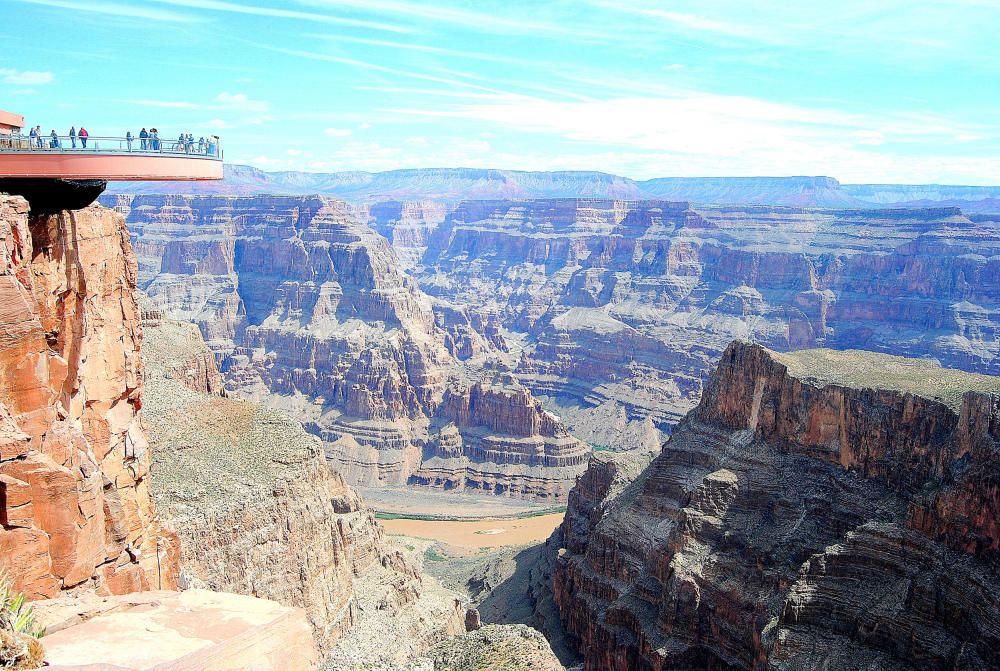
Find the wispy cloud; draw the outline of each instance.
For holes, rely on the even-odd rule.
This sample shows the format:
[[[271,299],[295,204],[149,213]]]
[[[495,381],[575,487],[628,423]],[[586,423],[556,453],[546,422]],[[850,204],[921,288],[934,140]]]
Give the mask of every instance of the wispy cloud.
[[[230,93],[228,91],[217,94],[216,100],[221,108],[233,109],[238,111],[261,112],[265,112],[270,108],[270,104],[264,101],[257,100],[250,98],[246,93]]]
[[[699,15],[658,9],[638,9],[638,13],[644,16],[662,20],[684,28],[696,31],[712,33],[735,37],[742,37],[759,38],[764,35],[761,31],[750,26],[714,20]]]
[[[98,0],[15,0],[22,3],[46,6],[76,11],[101,14],[119,17],[135,18],[158,22],[187,23],[198,22],[198,18],[191,15],[130,3],[126,3]]]
[[[349,129],[337,128],[333,127],[329,127],[323,130],[325,136],[332,137],[346,137],[352,135],[352,131]]]
[[[195,103],[180,101],[171,101],[147,99],[128,99],[121,102],[144,107],[149,107],[167,109],[188,109],[193,110],[200,109],[204,109],[204,106]]]
[[[413,51],[436,55],[498,63],[506,63],[537,66],[537,61],[500,55],[453,49],[428,45],[395,41],[355,37],[335,34],[309,33],[307,37],[318,39],[333,43],[358,44],[396,50]]]
[[[436,23],[449,24],[482,33],[511,34],[530,34],[548,36],[570,37],[577,39],[604,39],[608,36],[577,24],[571,25],[532,18],[505,16],[496,12],[479,12],[461,8],[437,5],[429,2],[408,2],[400,0],[299,0],[300,4],[312,7],[339,7],[394,16],[404,16]],[[540,9],[543,4],[539,3],[533,6]]]
[[[412,28],[391,23],[372,21],[308,11],[286,9],[278,7],[243,4],[221,0],[151,0],[158,3],[193,9],[298,20],[312,22],[325,23],[397,33],[409,33],[414,32]]]
[[[263,44],[254,44],[259,48],[278,53],[282,53],[291,56],[346,65],[361,69],[441,84],[501,94],[505,92],[472,83],[415,71],[407,70],[385,66],[357,59],[301,50],[281,48]]]
[[[22,71],[6,68],[0,68],[0,81],[6,84],[25,86],[31,86],[48,84],[53,81],[54,76],[51,72],[43,71]]]

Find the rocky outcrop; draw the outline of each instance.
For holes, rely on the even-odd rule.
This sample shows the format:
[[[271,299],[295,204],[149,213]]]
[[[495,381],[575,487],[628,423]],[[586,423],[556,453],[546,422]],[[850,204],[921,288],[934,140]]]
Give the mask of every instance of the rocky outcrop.
[[[146,323],[146,414],[150,439],[157,452],[157,477],[153,490],[159,508],[177,529],[183,541],[181,584],[257,596],[305,609],[321,652],[329,653],[348,631],[369,626],[368,620],[381,614],[408,623],[415,655],[450,634],[463,631],[465,608],[453,595],[442,596],[387,541],[372,512],[363,506],[360,498],[328,464],[317,439],[307,434],[300,424],[274,410],[190,388],[184,376],[178,377],[173,362],[189,360],[205,348],[194,325],[163,320]]]
[[[543,409],[540,402],[510,374],[498,373],[470,386],[455,384],[446,393],[419,467],[409,479],[413,483],[455,491],[482,490],[538,500],[564,500],[579,474],[584,471],[591,447],[570,435],[557,417]]]
[[[429,668],[435,671],[461,671],[488,668],[510,671],[565,671],[555,656],[544,636],[536,630],[524,625],[489,625],[476,631],[453,638],[433,649],[428,657],[430,663]]]
[[[780,355],[756,345],[737,342],[727,349],[698,406],[681,422],[659,455],[639,473],[622,469],[611,456],[594,463],[571,494],[553,587],[563,623],[585,657],[587,669],[857,669],[986,669],[999,665],[1000,633],[993,615],[1000,609],[996,481],[1000,440],[1000,379],[941,368],[932,363],[857,351],[808,350]]]
[[[89,587],[107,595],[175,586],[179,551],[176,536],[160,524],[150,494],[151,451],[139,418],[142,404],[141,323],[135,295],[137,268],[122,217],[99,206],[47,215],[31,215],[24,199],[0,196],[0,525],[0,554],[16,585],[32,599],[55,596],[62,590]]]
[[[175,592],[155,591],[102,598],[60,598],[41,603],[38,616],[46,626],[47,635],[43,639],[48,670],[59,671],[86,669],[113,669],[117,671],[176,668],[222,671],[230,669],[280,669],[284,671],[308,671],[315,668],[318,656],[304,613],[299,609],[282,606],[272,601],[245,596],[198,590]]]
[[[161,375],[179,382],[191,390],[213,395],[225,395],[224,381],[217,367],[213,354],[206,346],[196,325],[188,323],[165,320],[159,310],[143,310],[142,319],[145,330],[154,332],[154,346],[146,348],[142,354],[148,369],[154,371],[153,375]],[[168,339],[171,345],[165,346],[161,343]]]
[[[913,356],[931,356],[948,365],[976,372],[1000,374],[1000,227],[987,217],[974,221],[955,208],[907,210],[817,210],[764,206],[693,207],[676,201],[554,200],[469,201],[458,205],[429,239],[424,259],[412,272],[432,297],[495,314],[508,330],[507,341],[525,343],[515,373],[536,393],[562,405],[592,408],[615,403],[631,421],[650,419],[665,432],[696,404],[711,365],[733,338],[751,339],[779,351],[812,347],[861,348]],[[607,406],[600,414],[618,414]],[[582,427],[593,422],[581,416]]]

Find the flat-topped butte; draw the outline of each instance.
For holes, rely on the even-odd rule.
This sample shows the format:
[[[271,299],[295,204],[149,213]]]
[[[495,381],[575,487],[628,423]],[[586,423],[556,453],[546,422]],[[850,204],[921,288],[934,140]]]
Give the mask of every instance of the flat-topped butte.
[[[837,385],[854,388],[867,388],[907,393],[941,402],[957,412],[961,409],[963,395],[969,391],[1000,394],[1000,377],[973,373],[942,367],[935,360],[903,357],[861,350],[837,350],[818,348],[785,353],[769,351],[772,357],[787,368],[790,375],[807,383],[819,386]]]

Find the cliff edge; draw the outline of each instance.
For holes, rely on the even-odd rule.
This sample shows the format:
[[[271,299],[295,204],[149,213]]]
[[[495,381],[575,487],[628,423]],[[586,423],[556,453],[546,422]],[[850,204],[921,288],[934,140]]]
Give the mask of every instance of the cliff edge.
[[[758,345],[736,342],[725,351],[697,408],[687,415],[653,462],[636,474],[612,458],[596,460],[571,494],[553,585],[563,624],[586,658],[586,669],[988,669],[1000,665],[1000,630],[993,615],[1000,609],[998,491],[996,473],[1000,471],[1000,378],[944,369],[930,362],[856,351],[807,350],[779,355]]]
[[[160,524],[149,490],[151,454],[140,420],[142,375],[140,314],[135,297],[137,267],[122,216],[100,207],[33,216],[23,198],[0,195],[0,555],[15,581],[15,588],[33,599],[52,597],[64,590],[91,587],[106,595],[150,589],[172,589],[176,586],[179,552],[177,536]]]

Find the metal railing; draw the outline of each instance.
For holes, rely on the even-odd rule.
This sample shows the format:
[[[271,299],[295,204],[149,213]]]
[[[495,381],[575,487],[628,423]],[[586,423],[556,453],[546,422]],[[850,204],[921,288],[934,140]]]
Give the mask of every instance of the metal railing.
[[[0,153],[52,153],[85,154],[96,153],[187,156],[221,160],[223,156],[221,143],[217,136],[213,136],[191,140],[167,139],[160,137],[152,138],[95,136],[43,135],[33,137],[23,134],[0,134]]]

